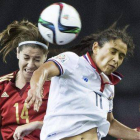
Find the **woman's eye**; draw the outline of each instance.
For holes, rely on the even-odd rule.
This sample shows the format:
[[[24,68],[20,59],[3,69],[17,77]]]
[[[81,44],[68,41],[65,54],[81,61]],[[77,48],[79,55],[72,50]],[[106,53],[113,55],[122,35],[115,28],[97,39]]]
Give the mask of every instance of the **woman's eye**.
[[[28,60],[30,58],[25,58],[23,59]]]
[[[36,62],[40,62],[40,60],[35,60]]]
[[[110,53],[114,54],[117,52],[113,51]]]

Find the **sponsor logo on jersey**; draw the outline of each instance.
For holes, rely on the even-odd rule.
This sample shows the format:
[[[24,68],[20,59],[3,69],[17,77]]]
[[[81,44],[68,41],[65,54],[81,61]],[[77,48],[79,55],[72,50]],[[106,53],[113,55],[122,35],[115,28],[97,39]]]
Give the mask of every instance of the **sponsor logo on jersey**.
[[[6,93],[8,92],[3,92],[5,93],[2,93],[1,97],[8,97],[10,96]]]
[[[51,137],[56,135],[56,133],[55,133],[48,135],[48,137]]]

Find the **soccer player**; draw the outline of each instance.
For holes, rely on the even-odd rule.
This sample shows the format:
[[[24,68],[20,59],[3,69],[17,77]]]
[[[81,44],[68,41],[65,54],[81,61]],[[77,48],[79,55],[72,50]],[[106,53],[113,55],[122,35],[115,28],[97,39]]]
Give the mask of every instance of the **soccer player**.
[[[112,136],[117,138],[130,139],[135,139],[140,140],[140,133],[122,124],[115,119],[112,112],[113,108],[114,86],[122,79],[122,75],[116,72],[117,68],[122,64],[125,57],[133,53],[134,46],[132,38],[126,33],[125,29],[122,30],[114,28],[109,28],[97,34],[93,34],[84,38],[79,45],[75,47],[82,56],[79,57],[76,53],[70,52],[66,52],[59,55],[51,58],[45,63],[36,70],[33,75],[30,82],[31,88],[28,92],[28,96],[26,100],[27,106],[29,109],[32,104],[34,104],[34,110],[38,111],[42,103],[41,93],[43,85],[46,79],[52,77],[48,104],[47,113],[44,118],[43,125],[41,132],[41,140],[96,140],[106,136],[108,133]]]
[[[1,121],[0,127],[3,140],[9,140],[16,139],[20,138],[26,140],[38,140],[40,136],[40,127],[42,127],[42,121],[44,117],[47,105],[49,88],[50,84],[50,81],[45,80],[43,87],[43,91],[41,92],[42,100],[42,106],[39,112],[34,112],[33,107],[27,110],[27,103],[25,103],[25,98],[26,100],[28,89],[29,91],[30,86],[29,82],[33,73],[39,66],[45,62],[47,57],[48,51],[48,43],[41,36],[38,29],[35,25],[28,21],[23,20],[19,22],[15,21],[9,25],[4,31],[0,33],[0,41],[2,48],[0,52],[3,53],[4,62],[8,53],[16,48],[17,50],[17,57],[19,66],[19,70],[13,72],[4,76],[0,77],[0,123]],[[35,129],[26,131],[25,133],[22,133],[22,129],[26,128],[30,128],[31,126]],[[25,138],[24,135],[28,135]],[[14,133],[14,138],[12,137]],[[32,130],[36,129],[35,131]]]

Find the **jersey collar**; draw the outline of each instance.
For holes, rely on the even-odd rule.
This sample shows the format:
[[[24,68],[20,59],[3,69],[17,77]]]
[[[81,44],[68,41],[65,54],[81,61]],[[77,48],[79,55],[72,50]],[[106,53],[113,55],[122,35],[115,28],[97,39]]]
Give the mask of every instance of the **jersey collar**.
[[[117,72],[114,72],[107,76],[108,78],[108,83],[107,81],[102,83],[106,84],[111,84],[116,85],[121,79],[122,81],[123,75],[121,75],[121,74]],[[83,56],[87,61],[93,68],[94,69],[99,73],[100,76],[100,73],[95,63],[88,52],[84,55]]]

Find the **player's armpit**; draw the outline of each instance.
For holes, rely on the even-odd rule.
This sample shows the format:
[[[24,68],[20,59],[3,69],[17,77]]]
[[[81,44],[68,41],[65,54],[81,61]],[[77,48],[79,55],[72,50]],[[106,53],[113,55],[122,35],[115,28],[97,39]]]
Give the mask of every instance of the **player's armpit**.
[[[111,123],[114,119],[113,113],[111,112],[112,113],[108,113],[107,118],[107,120]]]

